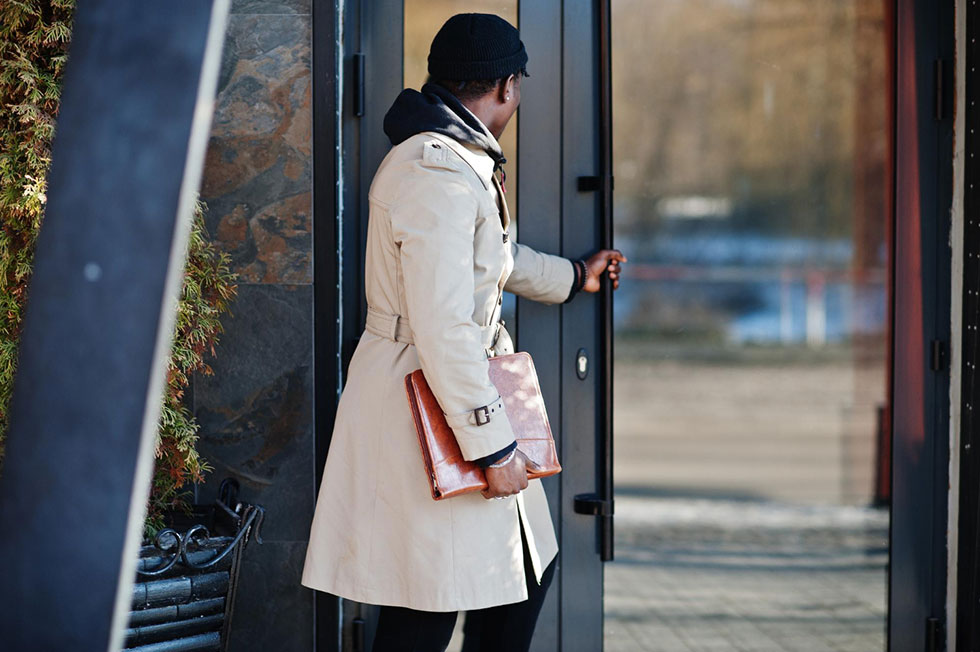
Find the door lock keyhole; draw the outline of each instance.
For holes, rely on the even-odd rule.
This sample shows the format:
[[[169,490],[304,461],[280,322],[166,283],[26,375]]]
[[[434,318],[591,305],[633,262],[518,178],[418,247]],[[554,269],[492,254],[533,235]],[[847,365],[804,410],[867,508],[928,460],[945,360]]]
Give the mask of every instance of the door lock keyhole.
[[[588,358],[586,348],[580,348],[577,353],[575,367],[577,376],[581,381],[586,379],[588,372]]]

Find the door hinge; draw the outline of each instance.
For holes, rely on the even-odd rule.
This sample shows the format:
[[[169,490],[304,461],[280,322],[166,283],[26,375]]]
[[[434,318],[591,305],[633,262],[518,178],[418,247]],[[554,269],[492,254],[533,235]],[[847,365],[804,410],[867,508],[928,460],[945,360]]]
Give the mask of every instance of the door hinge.
[[[943,649],[942,632],[942,625],[940,619],[935,617],[931,617],[926,620],[925,652],[941,652]]]
[[[934,108],[935,114],[935,118],[938,122],[943,120],[945,111],[944,100],[945,91],[944,86],[944,61],[941,59],[936,59],[934,63],[934,82],[935,104]]]
[[[602,189],[602,177],[598,176],[579,176],[576,181],[576,185],[578,192],[596,192]],[[614,178],[610,178],[611,187],[614,187]]]
[[[363,117],[365,114],[366,95],[365,64],[365,55],[362,53],[355,53],[352,60],[353,66],[353,114],[357,117]]]
[[[946,366],[946,343],[940,340],[933,340],[931,343],[931,360],[930,364],[931,370],[937,372],[945,370]]]

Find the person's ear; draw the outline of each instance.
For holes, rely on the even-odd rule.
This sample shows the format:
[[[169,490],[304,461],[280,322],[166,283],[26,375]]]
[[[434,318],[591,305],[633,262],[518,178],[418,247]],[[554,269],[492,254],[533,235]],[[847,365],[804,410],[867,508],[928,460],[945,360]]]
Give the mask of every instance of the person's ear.
[[[501,95],[500,100],[505,103],[509,102],[514,98],[515,94],[514,87],[516,83],[516,78],[514,74],[510,74],[504,81],[501,88]]]

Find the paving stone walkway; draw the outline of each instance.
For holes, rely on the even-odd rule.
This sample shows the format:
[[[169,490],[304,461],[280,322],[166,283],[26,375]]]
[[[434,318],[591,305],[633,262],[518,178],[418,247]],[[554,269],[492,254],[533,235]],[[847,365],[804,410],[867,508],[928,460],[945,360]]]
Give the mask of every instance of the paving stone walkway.
[[[641,491],[616,495],[616,560],[605,567],[605,652],[688,652],[699,651],[766,652],[872,652],[884,650],[888,511],[861,507],[800,505],[754,499],[743,500],[646,495]]]

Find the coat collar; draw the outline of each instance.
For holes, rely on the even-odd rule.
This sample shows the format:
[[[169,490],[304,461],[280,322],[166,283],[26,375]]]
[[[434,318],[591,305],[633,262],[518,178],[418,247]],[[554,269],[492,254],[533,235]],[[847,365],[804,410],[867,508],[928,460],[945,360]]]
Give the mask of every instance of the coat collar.
[[[483,149],[460,142],[451,137],[433,132],[424,132],[426,136],[438,139],[459,155],[478,175],[486,190],[490,191],[492,184],[499,203],[502,226],[505,231],[510,227],[510,215],[505,196],[497,178],[494,174],[494,161]]]
[[[494,164],[493,160],[485,151],[474,146],[469,146],[458,141],[451,137],[433,132],[423,132],[428,136],[439,140],[444,143],[461,157],[477,174],[486,189],[490,190]]]

